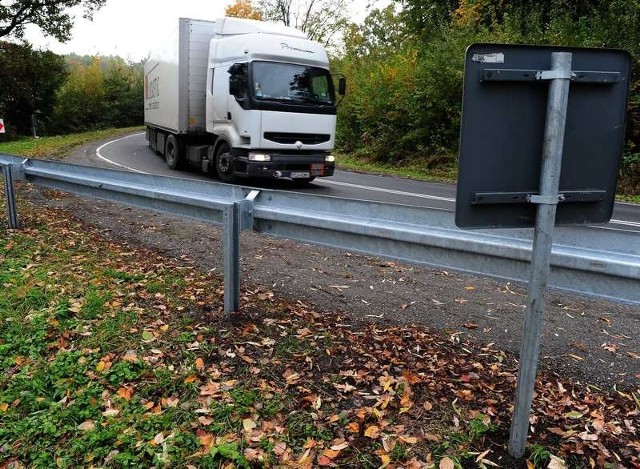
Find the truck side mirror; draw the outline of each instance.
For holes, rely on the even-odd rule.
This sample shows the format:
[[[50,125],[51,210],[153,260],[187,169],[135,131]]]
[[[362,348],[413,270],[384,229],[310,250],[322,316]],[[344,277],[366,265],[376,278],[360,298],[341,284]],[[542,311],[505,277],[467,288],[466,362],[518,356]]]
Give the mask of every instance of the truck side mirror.
[[[339,78],[338,87],[338,93],[340,96],[344,96],[346,93],[346,79],[345,77],[341,77]]]
[[[244,99],[247,95],[247,64],[235,63],[227,70],[230,75],[229,80],[229,93],[237,99]]]

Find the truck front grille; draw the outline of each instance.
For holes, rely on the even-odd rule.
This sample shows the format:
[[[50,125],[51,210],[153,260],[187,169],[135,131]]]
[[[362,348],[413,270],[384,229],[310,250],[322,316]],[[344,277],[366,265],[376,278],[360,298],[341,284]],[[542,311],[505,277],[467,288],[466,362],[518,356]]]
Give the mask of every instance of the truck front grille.
[[[271,141],[282,144],[294,144],[299,141],[303,144],[309,145],[325,143],[330,140],[330,134],[309,134],[297,133],[275,132],[264,132],[264,138]]]

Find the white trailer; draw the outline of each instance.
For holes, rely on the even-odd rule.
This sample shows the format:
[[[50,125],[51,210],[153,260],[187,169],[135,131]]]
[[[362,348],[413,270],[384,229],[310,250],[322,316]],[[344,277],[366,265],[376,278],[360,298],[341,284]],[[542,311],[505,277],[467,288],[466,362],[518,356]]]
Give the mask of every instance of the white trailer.
[[[145,123],[150,148],[165,157],[168,166],[175,169],[185,164],[194,165],[209,173],[215,173],[223,182],[234,182],[240,177],[289,178],[303,185],[318,177],[331,176],[334,171],[333,149],[335,140],[336,106],[334,84],[328,68],[328,57],[322,45],[309,39],[296,29],[253,20],[226,18],[210,21],[180,18],[177,31],[167,36],[168,40],[145,65]],[[338,92],[343,95],[345,83],[341,78]]]

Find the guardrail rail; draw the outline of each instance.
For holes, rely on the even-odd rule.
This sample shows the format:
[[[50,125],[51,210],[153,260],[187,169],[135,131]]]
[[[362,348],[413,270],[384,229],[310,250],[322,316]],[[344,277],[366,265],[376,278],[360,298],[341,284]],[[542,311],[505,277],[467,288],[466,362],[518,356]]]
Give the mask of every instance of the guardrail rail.
[[[9,226],[17,229],[18,219],[13,180],[23,180],[40,186],[196,219],[223,226],[224,310],[230,312],[239,309],[240,262],[239,231],[249,229],[261,233],[349,251],[526,283],[529,277],[533,233],[528,229],[515,229],[462,231],[455,226],[453,212],[442,210],[261,189],[163,176],[159,176],[34,159],[26,159],[0,154],[0,163],[4,176]],[[594,227],[557,227],[554,233],[549,287],[574,293],[640,305],[640,236],[635,232]]]

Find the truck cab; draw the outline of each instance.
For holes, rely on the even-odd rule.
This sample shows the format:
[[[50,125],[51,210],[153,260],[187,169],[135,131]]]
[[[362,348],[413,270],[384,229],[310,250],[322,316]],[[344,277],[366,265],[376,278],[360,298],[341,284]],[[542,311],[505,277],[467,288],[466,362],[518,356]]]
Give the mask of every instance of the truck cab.
[[[194,111],[184,111],[186,131],[175,133],[177,157],[216,174],[224,182],[234,182],[239,178],[289,178],[299,184],[305,184],[316,178],[334,175],[335,161],[332,151],[335,143],[336,109],[336,92],[344,94],[344,81],[340,80],[337,91],[329,70],[328,57],[322,45],[309,39],[296,29],[258,21],[224,17],[211,23],[208,29],[197,23],[199,35],[192,30],[179,34],[186,41],[203,43],[203,31],[209,32],[206,60],[202,57],[203,47],[190,47],[183,74],[189,72],[191,76],[187,82],[202,81],[202,90],[190,88],[185,99]],[[196,97],[201,91],[204,99],[203,110]],[[156,149],[163,146],[156,141]],[[196,69],[195,62],[202,63]]]

